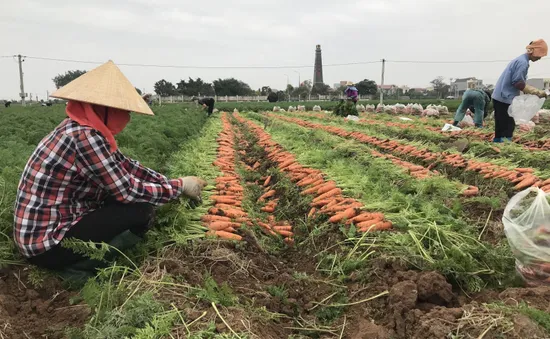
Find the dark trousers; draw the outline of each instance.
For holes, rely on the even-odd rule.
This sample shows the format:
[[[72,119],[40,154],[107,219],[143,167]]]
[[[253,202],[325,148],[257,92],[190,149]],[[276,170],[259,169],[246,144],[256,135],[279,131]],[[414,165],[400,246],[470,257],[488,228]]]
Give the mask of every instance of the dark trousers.
[[[495,112],[494,116],[495,122],[495,139],[502,138],[512,138],[515,128],[515,120],[508,115],[508,109],[510,105],[493,99],[494,108]]]
[[[116,236],[128,230],[137,235],[142,236],[148,229],[154,218],[154,207],[146,203],[123,204],[112,200],[108,200],[103,207],[86,215],[65,234],[64,239],[74,238],[85,241],[100,242],[108,243]],[[88,258],[74,252],[70,249],[62,247],[63,240],[61,243],[49,250],[39,255],[28,259],[31,263],[40,267],[56,270],[66,267]]]
[[[214,108],[214,103],[212,103],[208,105],[208,116],[212,115]]]

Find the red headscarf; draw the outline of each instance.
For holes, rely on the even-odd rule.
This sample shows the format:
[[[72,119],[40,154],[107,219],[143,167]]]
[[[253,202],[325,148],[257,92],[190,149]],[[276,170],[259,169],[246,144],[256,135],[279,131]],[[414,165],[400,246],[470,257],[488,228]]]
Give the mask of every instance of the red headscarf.
[[[76,101],[69,101],[66,110],[67,115],[73,120],[84,126],[88,126],[100,132],[107,140],[111,148],[111,152],[115,152],[118,148],[114,136],[122,131],[130,120],[130,115],[128,111],[126,111],[114,108],[90,104]],[[105,118],[106,110],[107,108],[107,125],[104,124]]]

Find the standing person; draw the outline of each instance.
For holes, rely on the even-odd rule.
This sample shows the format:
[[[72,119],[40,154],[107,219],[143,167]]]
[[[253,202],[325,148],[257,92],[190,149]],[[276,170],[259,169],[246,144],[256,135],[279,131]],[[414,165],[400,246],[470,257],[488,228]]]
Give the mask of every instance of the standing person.
[[[213,98],[207,97],[204,98],[199,100],[198,99],[194,97],[193,100],[193,101],[198,100],[198,104],[203,106],[207,111],[208,112],[208,116],[211,116],[213,112],[214,108],[215,101]]]
[[[145,102],[150,106],[152,105],[152,94],[148,93],[148,94],[143,95],[143,97],[142,97]]]
[[[347,99],[352,101],[356,104],[358,101],[358,91],[353,82],[349,81],[346,83],[347,87],[344,93],[346,94]]]
[[[526,48],[528,52],[511,61],[507,66],[497,82],[492,96],[495,113],[495,131],[494,142],[503,142],[505,139],[511,141],[515,128],[515,120],[508,115],[508,109],[516,96],[520,95],[520,90],[527,94],[532,94],[542,98],[547,96],[546,92],[537,89],[531,86],[526,84],[527,75],[529,66],[529,61],[535,62],[547,55],[548,47],[545,41],[541,39],[531,42]]]
[[[453,125],[456,126],[463,120],[467,109],[474,113],[474,123],[477,128],[483,128],[483,121],[487,114],[490,102],[491,102],[491,94],[490,92],[478,89],[469,89],[463,94],[462,101],[456,112]]]
[[[86,73],[53,93],[51,97],[68,100],[66,111],[67,117],[48,135],[40,142],[27,163],[18,186],[14,220],[14,240],[21,254],[33,264],[44,268],[63,271],[76,279],[82,275],[89,276],[102,262],[89,259],[63,246],[65,239],[73,238],[85,241],[105,242],[122,251],[136,244],[153,225],[154,207],[175,200],[182,195],[198,202],[205,182],[195,177],[170,179],[123,155],[119,150],[114,136],[123,130],[130,120],[130,112],[148,115],[155,115],[113,61],[110,61]]]

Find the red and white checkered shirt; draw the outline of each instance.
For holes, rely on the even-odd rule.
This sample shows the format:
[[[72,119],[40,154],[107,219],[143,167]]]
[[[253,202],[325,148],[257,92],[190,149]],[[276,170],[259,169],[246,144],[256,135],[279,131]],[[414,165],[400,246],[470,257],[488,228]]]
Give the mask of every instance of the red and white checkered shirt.
[[[68,117],[52,132],[41,141],[27,163],[19,184],[15,208],[14,240],[23,256],[32,257],[42,253],[57,245],[62,239],[67,231],[85,215],[101,207],[104,199],[111,195],[118,201],[124,203],[137,203],[142,202],[159,205],[181,196],[183,188],[180,180],[176,179],[171,180],[152,170],[141,166],[138,162],[123,156],[119,151],[111,152],[109,144],[101,134],[90,127],[82,126]]]

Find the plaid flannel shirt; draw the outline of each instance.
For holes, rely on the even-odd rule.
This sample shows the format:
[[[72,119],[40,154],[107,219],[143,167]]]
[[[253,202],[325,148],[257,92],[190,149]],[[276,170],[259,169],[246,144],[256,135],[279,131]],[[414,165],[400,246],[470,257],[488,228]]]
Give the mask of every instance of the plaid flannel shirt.
[[[157,172],[142,166],[137,162],[122,155],[119,151],[111,152],[109,144],[101,134],[90,127],[80,125],[68,117],[52,132],[41,141],[27,163],[19,184],[15,206],[14,231],[15,242],[23,256],[32,257],[40,254],[57,245],[62,239],[67,231],[72,227],[85,215],[101,207],[104,199],[108,196],[112,196],[118,201],[124,203],[137,203],[142,202],[160,205],[180,196],[183,190],[181,181],[177,179],[170,180]]]

